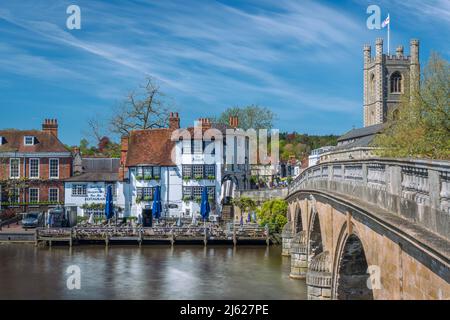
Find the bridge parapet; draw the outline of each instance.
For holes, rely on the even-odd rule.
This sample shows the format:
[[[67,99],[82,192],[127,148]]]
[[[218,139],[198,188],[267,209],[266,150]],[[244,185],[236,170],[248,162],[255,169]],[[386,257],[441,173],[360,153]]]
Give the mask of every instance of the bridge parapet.
[[[380,207],[420,225],[450,240],[450,161],[370,158],[372,159],[347,160],[323,163],[311,167],[302,172],[291,184],[288,191],[288,198],[301,190],[321,190],[344,195]]]

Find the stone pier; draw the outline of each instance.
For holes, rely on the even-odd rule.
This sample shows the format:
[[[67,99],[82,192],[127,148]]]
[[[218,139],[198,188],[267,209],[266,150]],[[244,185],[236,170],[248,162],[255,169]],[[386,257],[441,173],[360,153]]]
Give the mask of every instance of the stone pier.
[[[301,231],[296,234],[291,243],[291,271],[289,276],[294,279],[305,279],[308,269],[308,253],[307,236],[308,236],[306,231]]]
[[[308,300],[330,300],[331,296],[332,274],[330,268],[330,260],[329,253],[330,252],[326,251],[319,254],[312,259],[310,263],[306,278]]]
[[[292,240],[294,235],[292,229],[291,223],[286,223],[282,231],[282,255],[285,256],[290,256],[291,254],[291,248]]]

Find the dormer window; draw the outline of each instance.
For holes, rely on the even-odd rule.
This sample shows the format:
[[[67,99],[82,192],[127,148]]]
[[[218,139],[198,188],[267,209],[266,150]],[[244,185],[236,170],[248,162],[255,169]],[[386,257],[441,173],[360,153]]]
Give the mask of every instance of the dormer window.
[[[35,143],[35,137],[33,136],[25,136],[24,139],[24,145],[29,146],[34,145]]]

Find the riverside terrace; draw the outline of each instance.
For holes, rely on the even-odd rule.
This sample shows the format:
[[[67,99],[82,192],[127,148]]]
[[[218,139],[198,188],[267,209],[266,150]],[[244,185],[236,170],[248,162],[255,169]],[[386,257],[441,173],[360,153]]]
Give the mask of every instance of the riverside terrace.
[[[98,243],[107,245],[115,243],[122,244],[161,244],[167,243],[173,245],[176,243],[195,244],[231,244],[235,245],[240,244],[265,244],[269,245],[272,241],[268,227],[261,227],[254,223],[240,224],[228,224],[221,226],[215,224],[207,223],[201,226],[192,225],[178,226],[166,224],[157,224],[152,227],[145,227],[132,223],[117,225],[81,225],[71,228],[38,228],[29,234],[28,241],[34,241],[36,246],[40,244],[48,245],[65,243],[71,246],[75,244]]]

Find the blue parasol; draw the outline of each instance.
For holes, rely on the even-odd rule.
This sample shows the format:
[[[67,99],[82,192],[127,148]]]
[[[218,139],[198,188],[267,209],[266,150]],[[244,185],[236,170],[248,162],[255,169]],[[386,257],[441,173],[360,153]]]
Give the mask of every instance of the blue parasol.
[[[210,207],[208,197],[207,188],[205,187],[203,187],[201,202],[200,213],[203,219],[204,220],[208,219],[210,211]]]
[[[107,187],[106,199],[105,208],[105,215],[107,220],[111,219],[114,215],[113,199],[112,190],[112,186],[110,185],[108,186]]]
[[[160,186],[156,186],[153,199],[152,212],[155,219],[159,219],[161,215],[162,211],[161,198],[160,190]]]

